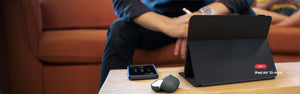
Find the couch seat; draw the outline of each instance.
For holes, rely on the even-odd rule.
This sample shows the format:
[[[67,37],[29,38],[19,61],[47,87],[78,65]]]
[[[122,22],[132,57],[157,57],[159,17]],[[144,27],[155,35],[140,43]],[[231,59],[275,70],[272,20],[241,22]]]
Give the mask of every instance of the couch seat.
[[[38,49],[39,58],[43,61],[47,63],[57,63],[61,64],[66,63],[100,63],[102,57],[106,42],[106,36],[107,30],[91,29],[76,29],[72,30],[46,30],[42,35],[39,42],[39,51]]]

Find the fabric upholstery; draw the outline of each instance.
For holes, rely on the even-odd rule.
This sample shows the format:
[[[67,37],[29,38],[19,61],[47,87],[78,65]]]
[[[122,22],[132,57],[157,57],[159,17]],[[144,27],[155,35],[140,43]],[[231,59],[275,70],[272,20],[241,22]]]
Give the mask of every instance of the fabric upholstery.
[[[66,64],[75,63],[97,63],[101,62],[102,57],[106,42],[106,30],[86,29],[77,29],[75,30],[51,30],[45,31],[41,37],[40,41],[39,50],[39,55],[40,59],[48,63]],[[180,60],[179,56],[177,56],[173,55],[175,44],[171,44],[161,48],[153,50],[149,50],[137,49],[134,56],[134,64],[151,64],[154,62],[159,62],[158,64],[162,65],[167,64],[174,64],[183,63],[183,60]]]
[[[53,30],[45,31],[40,40],[39,55],[40,59],[46,62],[51,63],[100,63],[101,61],[106,42],[106,30],[86,29],[77,29],[75,30]],[[268,39],[272,53],[293,54],[300,54],[300,35],[299,28],[271,28],[269,34]],[[161,48],[153,50],[149,50],[137,49],[134,56],[133,64],[150,64],[154,62],[159,62],[158,64],[164,65],[165,64],[181,64],[185,61],[176,56],[173,55],[174,47],[174,43]]]
[[[39,55],[40,59],[48,63],[100,63],[103,53],[106,42],[106,34],[107,30],[85,29],[79,29],[75,30],[55,30],[45,31],[41,37],[39,47]]]
[[[43,78],[44,83],[44,87],[45,89],[44,94],[97,94],[99,85],[100,73],[100,64],[86,64],[84,65],[45,65],[44,68],[44,80]]]
[[[42,12],[43,18],[43,28],[46,29],[70,28],[88,28],[92,27],[97,28],[108,28],[113,21],[113,20],[117,18],[113,11],[112,2],[111,0],[42,0],[41,5]]]
[[[30,46],[34,54],[37,55],[37,53],[38,41],[42,32],[41,16],[40,3],[38,1],[40,0],[19,0],[21,5],[20,6],[23,10],[23,11],[19,13],[23,13],[19,16],[23,16],[25,18],[22,20],[26,21],[24,23],[25,29],[22,30],[24,30],[29,41]]]
[[[6,80],[0,82],[1,92],[15,94],[93,94],[97,93],[100,75],[100,64],[106,42],[106,35],[107,29],[116,17],[113,12],[111,0],[1,0],[0,23],[4,23],[4,28],[1,28],[0,34],[1,43],[4,49],[0,50],[1,54],[8,55],[0,58],[1,66],[1,70],[0,74],[9,77],[0,77],[0,80]],[[268,38],[273,57],[275,62],[300,62],[300,38],[300,27],[295,28],[289,27],[273,28],[271,27]],[[177,56],[173,56],[174,44],[170,44],[161,48],[153,50],[148,50],[136,49],[134,57],[133,64],[154,64],[158,67],[183,66],[185,62]]]
[[[296,54],[300,55],[300,28],[298,27],[281,27],[279,28],[271,28],[269,32],[268,39],[269,43],[272,53],[292,54]]]
[[[43,82],[42,78],[43,70],[42,72],[43,67],[37,56],[37,48],[39,36],[40,32],[41,32],[40,23],[39,3],[38,0],[2,0],[4,9],[3,13],[4,17],[4,22],[5,26],[4,29],[6,36],[7,45],[0,45],[3,46],[7,46],[8,50],[8,65],[7,65],[9,76],[9,89],[8,89],[11,94],[43,94]]]
[[[300,55],[295,54],[297,55],[293,54],[272,54],[274,62],[276,63],[287,62],[300,62]]]
[[[4,27],[4,14],[0,14],[0,46],[1,44],[0,49],[0,63],[1,61],[0,66],[0,86],[1,90],[0,92],[3,94],[9,94],[10,91],[9,90],[10,85],[9,82],[9,68],[7,66],[9,65],[8,60],[8,54],[7,39],[6,35],[7,37]],[[4,12],[2,5],[3,7],[3,1],[0,1],[0,7],[1,5],[0,12],[0,13],[4,13],[3,10]]]

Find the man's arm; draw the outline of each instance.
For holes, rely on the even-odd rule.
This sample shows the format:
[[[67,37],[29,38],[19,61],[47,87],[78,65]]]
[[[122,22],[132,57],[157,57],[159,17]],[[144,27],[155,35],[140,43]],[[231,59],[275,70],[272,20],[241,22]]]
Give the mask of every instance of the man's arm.
[[[191,14],[189,14],[183,15],[179,17],[171,18],[158,14],[154,12],[147,12],[138,17],[134,19],[134,23],[135,22],[140,25],[148,29],[160,32],[162,32],[172,37],[177,38],[187,37],[187,31],[189,18],[193,15]]]
[[[232,13],[238,13],[249,10],[251,7],[254,1],[255,0],[218,0],[218,2],[220,2],[224,4]]]
[[[214,15],[226,15],[232,12],[226,7],[227,6],[220,2],[215,2],[211,4],[210,4],[204,7],[209,7],[210,8],[214,11]],[[201,11],[197,11],[195,12],[199,12]]]
[[[277,27],[299,27],[300,25],[300,10],[299,10],[296,12],[287,19],[285,19],[285,20],[278,23],[272,26]]]
[[[187,40],[186,37],[182,37],[184,38],[179,38],[176,42],[175,48],[174,51],[174,55],[176,55],[176,56],[180,54],[180,57],[183,59],[185,59],[186,55]],[[214,12],[215,15],[225,15],[230,13],[231,12],[223,3],[219,2],[215,2],[211,4],[210,4],[204,7],[208,7],[211,8]],[[192,14],[201,14],[200,11],[197,11]]]
[[[116,14],[122,19],[126,21],[133,21],[138,24],[148,29],[155,31],[162,32],[172,37],[176,37],[177,38],[182,37],[186,37],[187,32],[186,28],[188,27],[188,16],[184,16],[176,18],[170,18],[166,16],[153,12],[146,6],[138,0],[113,0],[114,8]]]
[[[126,21],[129,21],[147,12],[152,11],[149,8],[142,3],[141,4],[140,0],[113,0],[113,7],[116,15],[120,17],[122,19]]]
[[[252,0],[218,0],[218,2],[215,2],[209,5],[205,6],[211,8],[214,12],[215,15],[224,15],[228,14],[232,12],[233,13],[237,13],[249,10],[254,1]],[[180,55],[182,59],[185,59],[186,54],[186,50],[187,40],[186,38],[179,38],[176,43],[176,45],[174,51],[174,55]]]
[[[148,12],[134,19],[134,21],[142,26],[155,31],[160,31],[172,37],[183,38],[181,37],[186,38],[187,36],[187,30],[189,18],[193,15],[202,14],[197,11],[192,14],[187,14],[176,18],[172,18],[166,17],[162,15],[152,12]],[[215,15],[225,15],[231,13],[237,13],[245,11],[250,9],[251,5],[253,4],[254,0],[218,0],[218,2],[215,2],[209,5],[205,6],[210,8],[214,11]]]
[[[216,0],[216,2],[210,4],[203,7],[208,7],[212,9],[214,11],[214,15],[225,15],[231,13],[240,13],[245,11],[249,11],[247,10],[251,9],[252,3],[253,5],[254,0]]]

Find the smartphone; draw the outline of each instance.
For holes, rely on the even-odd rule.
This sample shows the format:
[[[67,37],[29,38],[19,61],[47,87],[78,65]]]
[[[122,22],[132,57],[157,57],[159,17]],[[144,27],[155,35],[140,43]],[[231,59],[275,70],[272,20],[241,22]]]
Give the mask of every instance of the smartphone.
[[[127,66],[128,74],[128,79],[131,80],[135,80],[150,79],[155,79],[159,77],[157,76],[159,76],[157,71],[154,65],[155,64],[148,64],[146,65],[133,65]]]

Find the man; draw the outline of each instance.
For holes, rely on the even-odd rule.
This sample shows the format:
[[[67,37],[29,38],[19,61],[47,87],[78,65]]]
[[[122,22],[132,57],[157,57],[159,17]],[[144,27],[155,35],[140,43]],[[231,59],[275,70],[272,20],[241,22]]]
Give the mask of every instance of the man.
[[[120,69],[132,64],[132,59],[135,48],[149,49],[153,49],[161,47],[167,44],[176,42],[176,46],[175,48],[174,55],[180,55],[183,59],[185,58],[186,44],[186,40],[188,28],[188,24],[189,18],[193,15],[199,15],[203,14],[212,13],[215,15],[225,15],[231,13],[239,13],[242,15],[256,15],[250,8],[254,0],[219,0],[216,2],[213,0],[142,0],[142,2],[139,0],[113,0],[114,8],[115,12],[120,18],[113,23],[110,28],[107,35],[108,35],[107,43],[104,54],[102,64],[101,72],[100,89],[107,76],[110,69]],[[192,12],[191,14],[187,14],[181,9],[186,8]],[[198,11],[201,10],[202,12]]]

